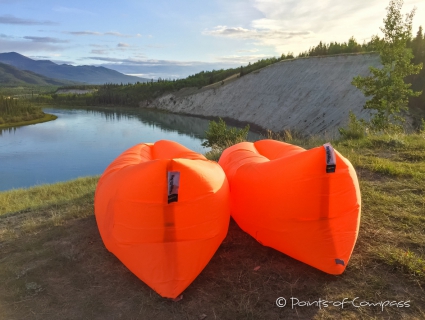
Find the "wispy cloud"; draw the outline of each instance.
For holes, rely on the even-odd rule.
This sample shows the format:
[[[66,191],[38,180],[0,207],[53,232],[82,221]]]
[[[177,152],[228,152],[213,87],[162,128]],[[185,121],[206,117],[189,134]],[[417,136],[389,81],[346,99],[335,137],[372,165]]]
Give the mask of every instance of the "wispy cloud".
[[[64,33],[73,35],[77,36],[81,36],[90,35],[99,36],[103,35],[102,33],[93,31],[71,31],[69,32],[62,32]]]
[[[101,61],[113,63],[125,64],[129,65],[150,66],[170,65],[179,66],[190,66],[202,64],[205,64],[205,62],[195,61],[183,61],[165,60],[149,59],[129,58],[125,59],[108,57],[102,57],[95,56],[91,57],[87,57],[83,59],[88,59]]]
[[[124,34],[117,32],[106,32],[88,31],[66,31],[62,33],[78,36],[111,36],[127,38],[135,37],[139,37],[139,35],[130,35]]]
[[[33,55],[29,57],[36,60],[45,59],[52,59],[50,58],[54,57],[52,58],[59,57],[62,55],[60,54],[52,54],[48,56]]]
[[[65,48],[50,43],[42,42],[38,42],[23,40],[11,40],[5,39],[0,37],[0,45],[1,51],[6,52],[13,51],[18,52],[24,54],[34,52],[41,52],[39,51],[50,52],[61,51]]]
[[[19,18],[12,15],[4,15],[0,16],[0,24],[21,25],[58,25],[58,23],[46,20],[44,21],[37,20],[31,19]]]
[[[127,48],[131,46],[129,44],[120,42],[121,43],[118,43],[117,47],[122,48]]]
[[[24,39],[30,40],[34,42],[52,43],[67,43],[70,41],[49,37],[45,37],[29,36],[25,36]]]
[[[108,35],[120,37],[130,38],[131,37],[138,37],[138,35],[130,35],[122,34],[118,32],[108,32],[104,33],[104,35]]]
[[[211,30],[205,30],[203,33],[207,35],[227,37],[233,38],[246,39],[250,39],[263,41],[267,39],[289,39],[295,37],[303,36],[307,36],[311,33],[308,31],[289,31],[274,29],[248,29],[237,27],[218,26]]]
[[[109,50],[101,49],[92,49],[90,53],[94,54],[98,54],[102,55],[110,53],[109,52]]]
[[[257,55],[239,55],[219,56],[215,57],[214,60],[218,62],[223,62],[233,64],[237,64],[244,65],[248,63],[249,62],[255,62],[264,58],[267,58],[271,56],[263,54],[259,54]]]

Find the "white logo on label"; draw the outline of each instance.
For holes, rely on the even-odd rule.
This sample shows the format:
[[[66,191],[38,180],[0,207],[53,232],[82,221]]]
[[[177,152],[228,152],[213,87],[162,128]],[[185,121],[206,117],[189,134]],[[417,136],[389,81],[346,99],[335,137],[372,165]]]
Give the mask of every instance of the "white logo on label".
[[[333,148],[330,143],[327,143],[323,145],[325,147],[326,153],[326,164],[329,165],[336,165],[336,161],[335,152]]]
[[[180,181],[180,172],[175,171],[172,171],[168,172],[168,195],[178,194],[179,185]]]

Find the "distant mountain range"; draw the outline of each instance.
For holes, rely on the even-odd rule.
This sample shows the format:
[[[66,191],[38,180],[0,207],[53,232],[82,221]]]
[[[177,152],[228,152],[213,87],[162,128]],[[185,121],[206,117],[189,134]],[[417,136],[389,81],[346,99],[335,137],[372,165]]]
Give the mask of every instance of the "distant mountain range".
[[[91,84],[120,83],[128,84],[127,83],[145,82],[150,81],[149,79],[126,75],[104,67],[88,66],[74,66],[65,64],[59,65],[49,60],[34,60],[15,52],[10,52],[6,53],[0,53],[0,63],[2,63],[10,65],[21,70],[29,71],[48,78],[69,80],[70,81]]]
[[[35,72],[21,70],[10,65],[2,63],[0,63],[0,85],[13,86],[31,85],[52,86],[60,86],[75,85],[82,84],[76,82],[65,80],[61,80],[50,78],[34,73]]]

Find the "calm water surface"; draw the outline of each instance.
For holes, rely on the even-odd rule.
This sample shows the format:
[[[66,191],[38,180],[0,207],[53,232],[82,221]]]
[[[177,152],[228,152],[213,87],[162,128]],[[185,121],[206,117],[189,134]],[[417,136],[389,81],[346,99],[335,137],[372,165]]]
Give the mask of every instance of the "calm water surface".
[[[204,153],[209,150],[201,146],[205,131],[208,127],[208,120],[192,117],[138,109],[104,109],[88,110],[66,109],[45,109],[44,111],[58,116],[57,120],[38,124],[0,131],[0,191],[15,188],[29,187],[34,185],[68,180],[84,176],[101,174],[112,160],[124,151],[136,144],[143,142],[153,142],[163,139],[173,140],[197,152]],[[250,132],[250,139],[256,140],[258,136]]]

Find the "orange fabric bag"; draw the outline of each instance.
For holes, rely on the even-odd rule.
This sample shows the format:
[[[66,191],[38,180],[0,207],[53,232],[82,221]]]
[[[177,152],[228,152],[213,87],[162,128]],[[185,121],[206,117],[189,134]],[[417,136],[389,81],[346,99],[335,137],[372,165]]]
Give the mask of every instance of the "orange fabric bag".
[[[340,274],[345,270],[357,238],[360,220],[361,202],[358,180],[354,169],[349,161],[343,157],[328,144],[309,150],[282,142],[271,140],[262,140],[254,143],[246,142],[237,144],[225,150],[219,161],[229,181],[231,196],[231,215],[240,227],[262,244],[278,250],[294,258],[330,274]]]
[[[228,229],[230,214],[229,192],[227,179],[221,167],[216,163],[208,160],[203,156],[175,142],[162,140],[153,144],[147,143],[138,144],[123,153],[110,164],[100,178],[95,192],[95,216],[102,239],[107,249],[115,255],[129,270],[163,297],[175,298],[188,287],[208,263],[226,236]]]

